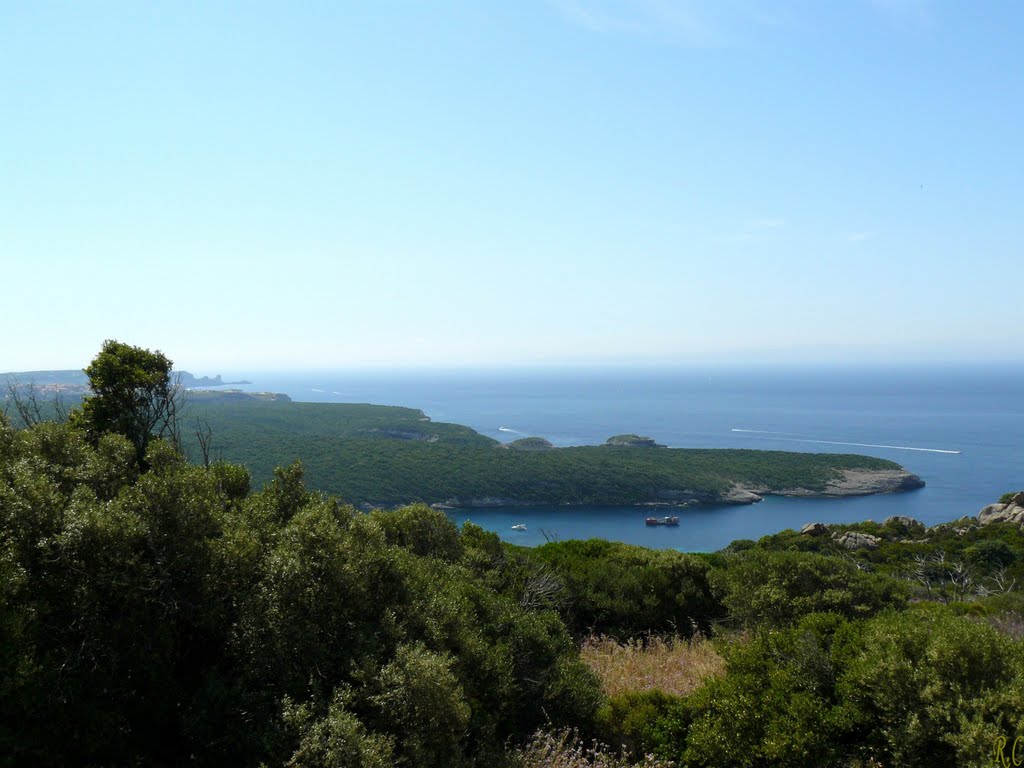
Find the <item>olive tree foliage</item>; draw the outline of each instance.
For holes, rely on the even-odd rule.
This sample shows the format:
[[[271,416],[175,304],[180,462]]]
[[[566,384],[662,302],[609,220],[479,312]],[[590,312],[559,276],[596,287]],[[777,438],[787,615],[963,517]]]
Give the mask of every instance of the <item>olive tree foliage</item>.
[[[92,395],[85,400],[76,416],[94,442],[103,434],[112,432],[124,435],[134,445],[140,466],[144,466],[146,451],[153,438],[166,439],[179,448],[181,440],[180,426],[184,413],[185,391],[177,377],[172,375],[172,361],[159,351],[153,351],[107,339],[99,353],[84,370],[89,378]]]

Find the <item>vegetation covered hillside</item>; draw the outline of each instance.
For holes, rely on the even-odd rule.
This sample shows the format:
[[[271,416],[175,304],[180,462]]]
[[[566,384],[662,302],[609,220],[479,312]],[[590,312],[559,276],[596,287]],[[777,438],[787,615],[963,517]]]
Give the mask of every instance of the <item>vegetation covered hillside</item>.
[[[105,434],[92,445],[86,434],[70,426],[45,423],[20,432],[0,424],[0,765],[134,764],[444,766],[497,764],[509,737],[523,737],[545,723],[589,723],[599,701],[598,689],[550,600],[531,598],[531,563],[504,550],[495,536],[469,526],[459,531],[440,513],[423,507],[367,515],[305,490],[299,467],[283,470],[261,491],[250,491],[248,472],[236,465],[191,466],[163,441],[150,444],[142,472],[132,444],[120,434]]]
[[[206,765],[342,767],[651,768],[862,768],[884,766],[948,768],[1010,764],[1024,737],[1024,535],[1019,522],[984,516],[928,528],[904,517],[853,526],[807,526],[701,556],[600,541],[561,541],[531,550],[510,546],[470,523],[458,529],[441,512],[422,505],[366,513],[306,488],[301,463],[278,469],[262,488],[254,488],[247,468],[230,463],[190,464],[175,446],[174,408],[163,402],[164,356],[109,342],[88,371],[114,375],[66,422],[16,427],[0,415],[0,766],[163,766]],[[537,454],[488,448],[498,455]]]

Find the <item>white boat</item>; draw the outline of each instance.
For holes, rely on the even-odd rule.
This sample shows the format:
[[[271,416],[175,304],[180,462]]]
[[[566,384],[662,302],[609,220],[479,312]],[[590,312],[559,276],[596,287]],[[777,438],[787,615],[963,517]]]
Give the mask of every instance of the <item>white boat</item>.
[[[521,531],[526,531],[528,527],[524,524],[516,524],[512,526],[512,530]]]

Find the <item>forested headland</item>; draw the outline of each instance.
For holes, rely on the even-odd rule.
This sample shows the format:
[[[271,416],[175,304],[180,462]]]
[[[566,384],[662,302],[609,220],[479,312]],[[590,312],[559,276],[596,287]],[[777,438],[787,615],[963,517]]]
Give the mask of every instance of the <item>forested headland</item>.
[[[211,431],[212,456],[244,464],[260,484],[273,476],[274,468],[302,459],[309,487],[333,494],[353,504],[377,507],[423,502],[463,506],[572,505],[607,506],[642,504],[751,503],[761,494],[841,495],[915,489],[924,483],[894,462],[866,456],[753,450],[656,448],[611,438],[606,445],[553,448],[541,438],[524,439],[507,446],[462,425],[434,422],[416,409],[362,404],[256,401],[226,402],[215,400],[193,403],[189,413]],[[844,485],[847,470],[857,474],[863,482]]]

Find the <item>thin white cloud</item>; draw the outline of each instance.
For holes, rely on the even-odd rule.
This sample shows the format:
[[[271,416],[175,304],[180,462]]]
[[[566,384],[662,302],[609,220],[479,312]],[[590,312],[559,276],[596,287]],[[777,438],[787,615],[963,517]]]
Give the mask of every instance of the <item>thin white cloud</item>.
[[[591,31],[604,33],[614,31],[637,31],[635,27],[628,24],[624,18],[614,16],[603,9],[596,6],[592,3],[580,2],[576,0],[553,0],[553,5],[562,13],[565,18],[576,25]]]
[[[892,21],[902,24],[910,24],[916,26],[928,26],[931,22],[931,15],[928,0],[867,0],[875,9]]]
[[[666,30],[674,37],[698,44],[713,42],[716,37],[708,20],[695,8],[695,4],[678,0],[635,0],[638,7],[660,28]]]
[[[608,34],[619,34],[663,37],[675,42],[696,46],[712,44],[716,41],[716,36],[706,16],[692,0],[550,0],[551,4],[571,23],[593,32]]]
[[[850,233],[847,238],[850,243],[858,243],[874,239],[876,233],[869,231],[861,231]]]

